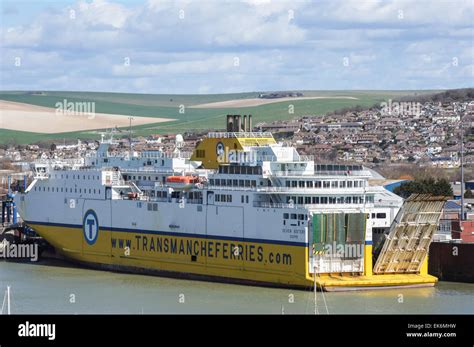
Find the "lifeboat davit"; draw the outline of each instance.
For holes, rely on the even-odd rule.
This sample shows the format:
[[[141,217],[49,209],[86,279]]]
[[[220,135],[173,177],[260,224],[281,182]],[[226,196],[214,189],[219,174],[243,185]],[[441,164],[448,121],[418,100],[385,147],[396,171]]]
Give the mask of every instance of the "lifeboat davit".
[[[177,189],[184,190],[193,188],[194,186],[200,182],[199,177],[191,176],[168,176],[166,179],[167,184],[171,187],[175,189]]]

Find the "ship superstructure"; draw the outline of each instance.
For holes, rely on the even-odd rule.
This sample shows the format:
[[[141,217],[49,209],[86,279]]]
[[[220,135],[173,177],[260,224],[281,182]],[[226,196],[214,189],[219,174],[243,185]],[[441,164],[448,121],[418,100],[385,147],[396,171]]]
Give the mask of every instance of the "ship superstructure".
[[[332,274],[349,274],[365,278],[372,275],[372,253],[373,231],[386,234],[403,203],[402,199],[380,187],[369,185],[370,171],[359,165],[315,164],[313,158],[299,155],[295,148],[277,143],[270,133],[254,132],[236,116],[229,116],[227,132],[211,133],[197,145],[190,159],[177,152],[171,158],[162,152],[144,153],[135,159],[107,156],[107,146],[100,147],[97,155],[87,158],[83,164],[71,163],[40,165],[33,182],[24,193],[17,196],[19,211],[24,221],[68,258],[102,268],[251,283],[302,287],[309,286],[319,277]],[[362,281],[357,287],[434,284],[435,278],[422,275],[386,282]],[[327,290],[332,285],[326,281],[324,286]]]

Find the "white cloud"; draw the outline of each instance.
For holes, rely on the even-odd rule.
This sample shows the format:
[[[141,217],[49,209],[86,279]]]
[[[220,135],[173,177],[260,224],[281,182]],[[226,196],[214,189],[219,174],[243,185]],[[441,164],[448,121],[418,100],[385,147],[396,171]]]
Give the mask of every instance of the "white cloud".
[[[453,87],[471,84],[473,60],[473,7],[471,1],[445,2],[409,2],[405,0],[386,1],[358,0],[313,2],[309,1],[183,1],[150,0],[142,4],[127,5],[115,3],[111,0],[80,1],[68,7],[54,3],[52,10],[39,13],[31,23],[22,22],[20,7],[17,24],[0,27],[2,89],[69,89],[147,92],[230,92],[247,90],[373,88],[373,87],[402,89],[415,84],[421,89],[447,83]],[[452,62],[457,57],[459,64],[457,69],[445,67]],[[23,67],[18,68],[12,63],[20,55]],[[343,67],[344,56],[349,58],[350,67]],[[123,65],[126,58],[130,58],[130,66]],[[239,59],[239,66],[234,66],[235,57]]]

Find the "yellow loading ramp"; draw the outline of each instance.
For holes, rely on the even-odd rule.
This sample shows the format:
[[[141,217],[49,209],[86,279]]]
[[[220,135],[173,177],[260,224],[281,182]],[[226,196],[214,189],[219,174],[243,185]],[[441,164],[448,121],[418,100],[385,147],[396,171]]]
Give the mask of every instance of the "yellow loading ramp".
[[[372,272],[367,269],[372,263],[371,258],[365,262],[366,269],[364,275],[355,276],[330,274],[318,276],[316,280],[318,287],[326,291],[339,291],[373,289],[423,287],[432,286],[437,282],[437,278],[428,274],[427,258],[430,244],[437,229],[447,197],[441,196],[434,196],[427,194],[413,194],[405,202],[392,224]],[[364,256],[371,257],[371,253]]]

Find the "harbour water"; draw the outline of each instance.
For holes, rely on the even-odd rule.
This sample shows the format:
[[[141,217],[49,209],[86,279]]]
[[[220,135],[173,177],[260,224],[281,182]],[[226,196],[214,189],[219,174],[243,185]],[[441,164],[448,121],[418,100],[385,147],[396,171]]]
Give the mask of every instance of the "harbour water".
[[[11,313],[40,314],[91,314],[95,313],[164,314],[202,313],[247,314],[314,314],[314,293],[310,291],[268,288],[164,278],[149,276],[117,273],[80,268],[58,261],[42,261],[38,263],[17,263],[0,261],[0,286],[1,300],[7,285],[11,286]],[[326,314],[325,300],[330,314],[474,314],[474,284],[439,282],[435,287],[335,293],[317,293],[317,306],[319,314]]]

